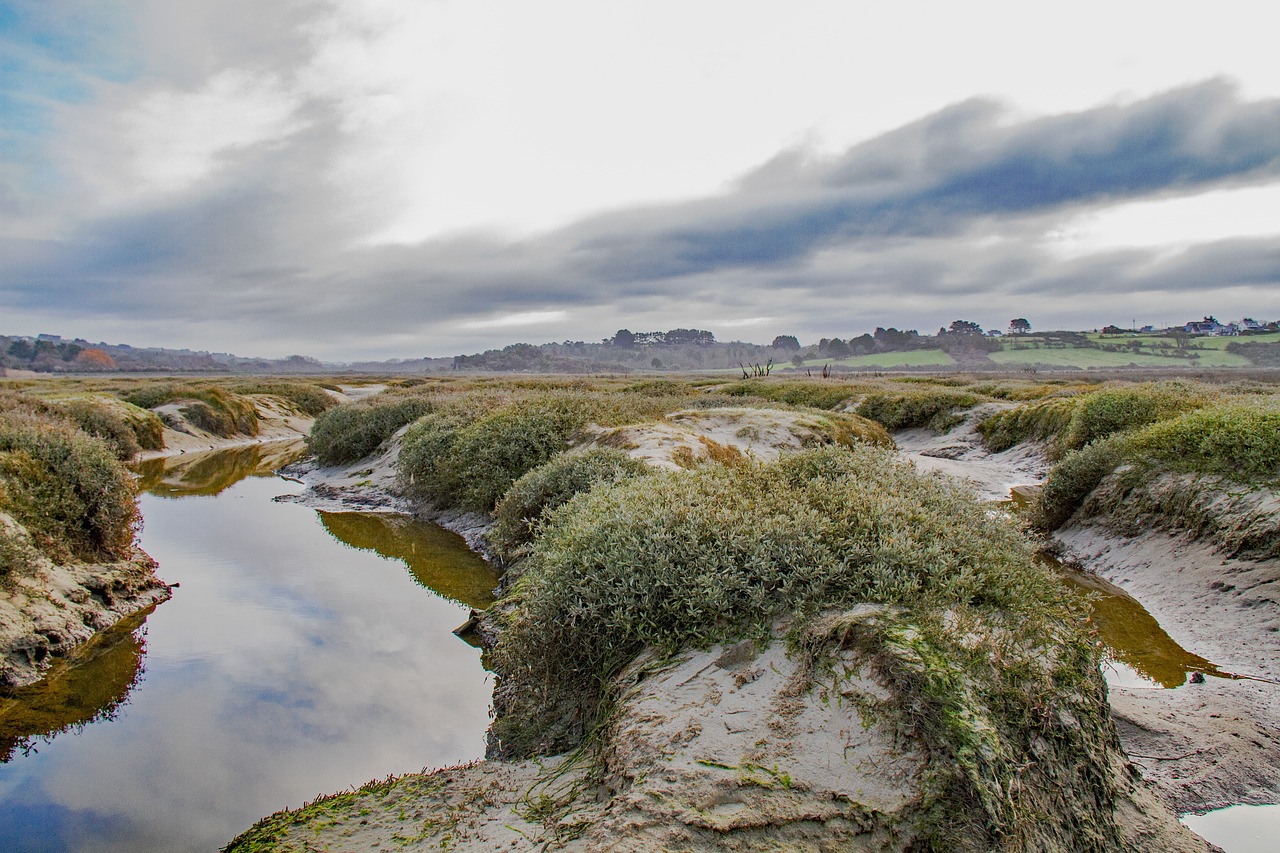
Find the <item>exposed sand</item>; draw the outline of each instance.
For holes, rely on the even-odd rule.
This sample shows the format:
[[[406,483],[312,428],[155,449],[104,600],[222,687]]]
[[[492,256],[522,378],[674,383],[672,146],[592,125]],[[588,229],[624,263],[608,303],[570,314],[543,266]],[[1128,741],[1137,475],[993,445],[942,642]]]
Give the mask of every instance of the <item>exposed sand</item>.
[[[761,653],[737,646],[687,654],[675,665],[651,674],[626,694],[608,740],[603,777],[585,781],[581,764],[563,764],[563,755],[534,763],[484,762],[415,775],[365,791],[341,794],[303,816],[283,815],[273,825],[281,834],[274,850],[432,849],[695,850],[838,849],[903,850],[911,836],[906,814],[877,827],[875,814],[892,817],[916,792],[923,763],[919,754],[831,698],[792,689],[797,667],[777,642]],[[806,445],[813,433],[800,416],[782,412],[712,412],[676,413],[657,425],[596,431],[590,441],[618,446],[658,467],[675,468],[705,459],[719,446],[762,460]],[[1035,447],[990,454],[982,446],[973,426],[985,412],[976,412],[946,437],[917,430],[895,436],[904,453],[923,469],[963,477],[984,500],[1004,499],[1012,486],[1042,481],[1050,465]],[[398,440],[393,439],[379,455],[348,466],[322,469],[312,461],[289,469],[312,488],[298,499],[311,506],[416,512],[461,533],[482,549],[489,519],[412,507],[393,495]],[[1130,850],[1206,850],[1205,843],[1178,825],[1147,788],[1117,763],[1122,795],[1117,808]],[[1185,715],[1196,695],[1184,690],[1120,694],[1116,713],[1127,751],[1155,755],[1172,742],[1147,737],[1163,714]],[[1219,788],[1230,802],[1244,802],[1268,767],[1243,750],[1226,739],[1250,741],[1247,716],[1235,732],[1216,724],[1206,710],[1189,736],[1218,734],[1215,749],[1229,758],[1205,770],[1227,774]],[[1168,774],[1155,773],[1163,797],[1185,810],[1206,799],[1186,796]],[[854,673],[849,688],[875,697],[882,688]],[[1244,681],[1211,686],[1235,689]]]
[[[273,833],[275,850],[362,850],[769,851],[906,851],[918,840],[919,796],[928,761],[915,743],[906,743],[887,718],[860,714],[858,708],[889,694],[852,659],[841,666],[841,675],[816,683],[778,639],[759,651],[749,642],[687,653],[667,664],[641,657],[619,680],[629,684],[603,737],[599,768],[589,778],[590,760],[561,756],[516,763],[492,761],[416,775],[365,791],[339,795],[302,813],[276,815],[264,829]],[[1130,851],[1206,851],[1209,847],[1175,820],[1125,768],[1117,755],[1118,816]]]
[[[1171,690],[1112,687],[1111,703],[1123,744],[1144,773],[1179,812],[1202,811],[1238,803],[1280,803],[1280,683],[1280,605],[1275,592],[1280,581],[1280,562],[1225,559],[1208,544],[1154,530],[1138,537],[1123,537],[1096,526],[1073,526],[1055,534],[1065,556],[1134,595],[1179,645],[1214,662],[1222,671],[1268,680],[1231,680],[1212,677]]]

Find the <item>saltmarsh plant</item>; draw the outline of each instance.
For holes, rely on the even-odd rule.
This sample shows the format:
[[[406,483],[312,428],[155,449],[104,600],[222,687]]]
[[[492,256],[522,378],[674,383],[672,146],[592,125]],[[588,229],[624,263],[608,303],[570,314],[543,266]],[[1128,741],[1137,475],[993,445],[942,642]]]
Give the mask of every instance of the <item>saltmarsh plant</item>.
[[[336,465],[350,463],[366,457],[375,451],[398,430],[433,410],[435,401],[429,396],[402,396],[380,395],[371,399],[330,408],[317,416],[308,438],[309,445],[323,465]]]
[[[184,417],[197,427],[218,436],[229,437],[238,435],[253,436],[258,435],[258,416],[253,402],[237,394],[216,386],[199,386],[183,384],[156,384],[134,389],[123,395],[122,399],[142,409],[153,409],[169,403],[181,403],[180,410]]]
[[[838,409],[867,391],[875,389],[875,385],[833,382],[822,380],[745,380],[722,387],[722,394],[738,397],[750,397],[812,408],[827,410]]]
[[[980,397],[970,393],[939,390],[923,390],[906,392],[876,392],[867,394],[855,410],[858,415],[876,421],[891,432],[906,429],[923,427],[944,434],[962,420],[957,411],[971,408],[980,402]]]
[[[1177,381],[1117,385],[1076,395],[1043,399],[993,416],[982,423],[979,428],[990,450],[1000,451],[1030,439],[1048,442],[1051,456],[1059,456],[1110,436],[1132,430],[1200,408],[1212,402],[1216,395],[1205,387]]]
[[[230,388],[233,393],[244,395],[268,395],[282,398],[290,402],[300,411],[314,417],[338,405],[338,401],[320,386],[313,383],[290,381],[241,383]]]
[[[618,449],[597,447],[578,453],[564,453],[523,475],[511,485],[495,509],[495,524],[489,540],[497,555],[506,561],[516,557],[541,527],[546,514],[565,503],[576,494],[587,491],[600,483],[611,483],[652,472],[650,466]]]
[[[1040,494],[1037,525],[1050,531],[1063,525],[1107,476],[1123,465],[1130,466],[1126,478],[1131,487],[1139,487],[1166,472],[1213,476],[1239,483],[1273,485],[1280,481],[1280,399],[1274,398],[1236,399],[1193,411],[1128,432],[1119,433],[1067,453],[1052,470]]]
[[[64,421],[106,442],[121,460],[131,459],[141,448],[158,449],[163,446],[163,428],[159,418],[152,413],[113,399],[109,400],[95,397],[76,398],[59,401],[50,401],[26,394],[0,391],[0,411],[16,411]]]
[[[600,484],[551,512],[527,550],[522,573],[503,608],[505,628],[485,662],[498,676],[490,756],[510,758],[567,750],[598,731],[614,678],[647,647],[666,654],[749,636],[764,641],[781,618],[791,617],[793,647],[809,657],[815,681],[834,676],[836,652],[864,660],[892,695],[875,709],[928,756],[915,832],[921,849],[1056,849],[1047,838],[1084,850],[1107,851],[1120,846],[1109,809],[1114,792],[1114,738],[1097,669],[1097,651],[1082,632],[1083,611],[1044,567],[1036,564],[1019,529],[951,485],[919,474],[886,449],[863,446],[807,451],[769,465],[710,466]],[[1059,807],[1064,787],[1080,796]]]
[[[508,627],[489,656],[489,665],[504,681],[502,710],[491,732],[501,754],[520,755],[569,747],[591,726],[606,683],[646,645],[668,652],[743,636],[763,637],[775,619],[790,613],[802,617],[863,602],[886,602],[907,608],[922,622],[941,619],[941,613],[971,610],[1012,614],[1018,630],[1053,632],[1071,608],[1058,583],[1034,561],[1017,526],[991,514],[960,489],[918,474],[885,449],[859,445],[851,449],[826,448],[786,457],[772,465],[703,466],[690,471],[661,473],[593,488],[550,513],[528,550],[512,599],[515,605]]]
[[[406,433],[399,462],[400,481],[406,491],[448,505],[479,512],[490,512],[515,480],[569,448],[574,436],[605,407],[596,396],[576,391],[555,391],[518,400],[479,414],[470,399],[418,422]]]
[[[114,451],[105,443],[63,422],[20,412],[0,413],[0,509],[24,527],[38,548],[57,562],[73,558],[85,560],[124,559],[130,554],[138,520],[133,479],[117,460]]]

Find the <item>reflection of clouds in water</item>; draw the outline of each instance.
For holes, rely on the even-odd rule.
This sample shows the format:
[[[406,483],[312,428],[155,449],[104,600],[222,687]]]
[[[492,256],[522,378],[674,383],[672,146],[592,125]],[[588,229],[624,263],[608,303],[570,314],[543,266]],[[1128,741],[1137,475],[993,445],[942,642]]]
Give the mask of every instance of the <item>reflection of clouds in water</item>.
[[[107,728],[90,728],[71,748],[49,755],[40,770],[47,798],[68,809],[129,816],[127,846],[112,847],[112,821],[69,815],[66,830],[77,835],[81,826],[97,840],[70,849],[138,849],[139,832],[155,839],[155,849],[176,849],[185,838],[194,850],[216,847],[265,814],[368,779],[468,760],[481,755],[491,688],[476,651],[449,632],[466,618],[466,610],[417,587],[402,564],[340,546],[319,526],[315,513],[297,505],[269,503],[283,483],[250,479],[216,500],[143,501],[148,523],[143,543],[160,562],[162,576],[183,585],[149,620],[149,678],[124,717]]]

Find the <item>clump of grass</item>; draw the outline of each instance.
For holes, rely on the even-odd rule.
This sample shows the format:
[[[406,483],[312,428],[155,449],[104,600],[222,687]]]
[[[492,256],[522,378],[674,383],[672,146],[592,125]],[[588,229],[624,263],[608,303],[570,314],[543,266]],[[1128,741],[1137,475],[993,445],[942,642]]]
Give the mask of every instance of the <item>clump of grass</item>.
[[[891,432],[913,428],[927,428],[939,433],[946,433],[963,419],[955,411],[972,408],[980,402],[980,398],[971,393],[948,391],[912,391],[899,393],[891,392],[875,392],[866,395],[856,409],[857,414],[879,423]]]
[[[834,410],[842,407],[874,386],[818,380],[751,381],[747,380],[723,386],[720,393],[735,397],[750,397],[823,410]]]
[[[1104,389],[1081,396],[1061,440],[1063,449],[1080,448],[1091,442],[1166,419],[1207,404],[1210,399],[1204,390],[1181,382],[1159,382],[1139,385]]]
[[[431,398],[418,396],[401,397],[380,395],[369,400],[346,404],[324,411],[316,418],[308,438],[308,444],[323,465],[338,465],[353,462],[370,455],[401,428],[434,410],[434,403]]]
[[[1057,439],[1066,432],[1079,402],[1075,397],[1051,397],[994,414],[981,422],[978,427],[988,448],[993,451],[999,452],[1029,440],[1054,443],[1051,452],[1057,456]]]
[[[530,471],[515,481],[497,505],[495,512],[495,524],[489,540],[497,555],[506,561],[517,557],[540,528],[547,513],[562,505],[578,493],[584,492],[601,483],[613,483],[623,479],[644,475],[652,470],[644,462],[632,458],[623,451],[611,448],[592,448],[580,453],[565,453]]]
[[[109,445],[63,422],[20,412],[0,413],[0,507],[27,530],[36,546],[49,557],[61,562],[72,558],[85,560],[122,559],[130,555],[139,518],[135,500],[134,480],[121,465]]]
[[[338,401],[318,385],[305,382],[278,382],[265,382],[243,383],[230,387],[232,392],[242,395],[268,395],[282,398],[290,402],[300,411],[314,417],[338,405]]]
[[[159,384],[140,387],[127,393],[121,399],[143,409],[153,409],[169,403],[186,403],[180,409],[184,417],[197,427],[218,436],[229,437],[238,435],[255,436],[258,432],[258,419],[256,409],[252,401],[217,386],[200,386],[181,384]]]
[[[1040,493],[1034,513],[1036,526],[1046,530],[1055,530],[1067,522],[1094,489],[1125,460],[1122,438],[1096,442],[1081,449],[1068,452],[1052,469]]]
[[[776,618],[788,613],[808,617],[822,610],[870,601],[900,604],[922,614],[973,608],[1014,612],[1036,622],[1064,614],[1065,599],[1045,570],[1036,566],[1017,527],[992,516],[960,489],[916,473],[887,450],[860,445],[850,450],[828,448],[785,457],[774,465],[710,466],[619,482],[580,494],[552,513],[531,545],[514,591],[515,613],[488,662],[505,681],[503,714],[494,722],[493,735],[503,754],[517,755],[569,747],[592,725],[603,686],[646,645],[669,652],[745,635],[760,636]]]
[[[1156,423],[1134,434],[1128,447],[1131,454],[1153,460],[1169,470],[1200,474],[1221,475],[1238,481],[1273,483],[1280,479],[1280,401],[1274,398],[1255,401],[1243,400],[1190,412],[1179,417]]]
[[[1208,405],[1215,397],[1203,387],[1177,381],[1121,385],[1072,396],[1049,398],[991,416],[978,427],[989,448],[998,452],[1030,439],[1048,442],[1051,457],[1060,457],[1067,452],[1116,434],[1136,429]]]
[[[420,421],[406,433],[399,461],[400,482],[405,490],[445,505],[480,512],[489,512],[517,479],[570,447],[571,440],[602,406],[589,395],[572,391],[556,391],[531,396],[480,414],[464,402]]]
[[[53,407],[56,412],[75,424],[86,433],[101,439],[113,449],[117,458],[121,460],[129,460],[141,450],[137,434],[130,424],[109,406],[87,400],[71,400],[57,404]]]
[[[1049,530],[1057,529],[1075,514],[1104,479],[1123,466],[1129,466],[1125,475],[1127,489],[1141,489],[1166,471],[1224,478],[1235,483],[1272,485],[1280,481],[1280,407],[1273,398],[1231,400],[1153,423],[1140,429],[1098,440],[1068,454],[1053,468],[1040,495],[1037,525]]]
[[[0,389],[0,412],[15,411],[63,420],[108,443],[122,461],[131,458],[141,449],[159,449],[163,447],[163,425],[158,417],[153,413],[112,398],[90,397],[51,401],[25,394]]]

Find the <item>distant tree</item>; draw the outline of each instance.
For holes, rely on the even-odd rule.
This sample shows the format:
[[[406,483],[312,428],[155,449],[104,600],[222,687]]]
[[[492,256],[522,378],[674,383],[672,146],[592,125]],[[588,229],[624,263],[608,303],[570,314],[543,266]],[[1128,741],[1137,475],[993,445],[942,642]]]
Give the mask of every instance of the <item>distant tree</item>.
[[[963,320],[955,320],[949,326],[948,333],[953,335],[980,336],[984,334],[980,325],[974,322]]]
[[[1103,327],[1101,331],[1102,334],[1115,335],[1124,334],[1128,331],[1126,330],[1114,325],[1108,325]]]
[[[651,360],[651,366],[655,369],[661,369],[664,367],[662,360],[656,357]]]
[[[831,358],[835,359],[848,358],[851,354],[850,348],[846,342],[838,338],[833,338],[828,343],[826,350],[826,355]]]
[[[1028,334],[1031,330],[1031,324],[1024,318],[1015,318],[1010,321],[1008,330],[1010,334]]]
[[[791,351],[797,351],[801,348],[797,337],[792,335],[779,335],[773,340],[772,345],[773,348]]]
[[[14,358],[23,361],[29,361],[35,357],[36,353],[36,349],[29,341],[23,340],[14,340],[8,350],[8,354]]]
[[[610,341],[611,346],[623,348],[632,348],[635,344],[635,335],[630,331],[626,329],[619,329]]]
[[[95,348],[89,348],[81,351],[75,358],[76,365],[82,368],[92,370],[110,370],[116,367],[116,361],[103,350]]]
[[[791,358],[791,362],[794,366],[799,367],[803,366],[805,359],[804,355],[800,352],[796,352]]]
[[[865,333],[856,338],[852,338],[847,342],[852,355],[858,355],[871,354],[877,350],[876,342],[872,335]]]
[[[693,329],[672,329],[667,332],[665,336],[666,343],[674,345],[692,344],[699,345],[709,345],[715,343],[714,335],[710,331]]]

